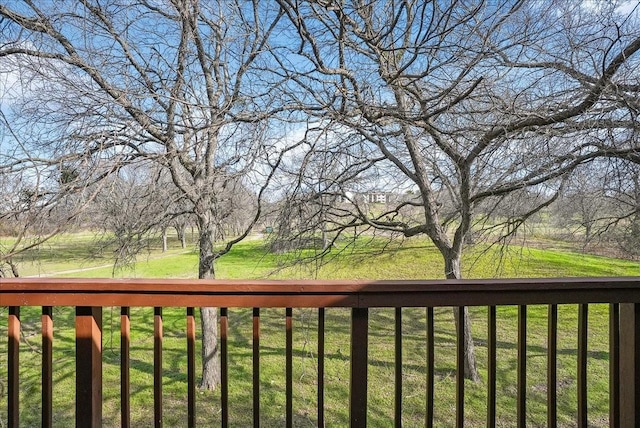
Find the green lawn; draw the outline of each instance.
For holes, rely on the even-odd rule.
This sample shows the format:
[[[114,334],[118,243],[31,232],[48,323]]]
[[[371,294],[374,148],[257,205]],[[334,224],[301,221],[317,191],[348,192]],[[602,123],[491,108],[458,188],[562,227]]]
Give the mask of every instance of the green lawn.
[[[247,240],[234,247],[230,253],[219,259],[216,265],[217,278],[272,278],[381,279],[430,279],[443,278],[443,261],[436,248],[425,239],[414,238],[402,241],[391,241],[361,239],[356,244],[339,248],[322,262],[302,265],[290,263],[288,256],[270,253],[260,239]],[[22,276],[103,277],[154,277],[193,278],[197,276],[198,252],[192,247],[180,249],[176,240],[169,240],[170,250],[163,254],[158,247],[139,255],[137,263],[115,270],[108,250],[98,250],[91,234],[72,234],[58,237],[35,250],[30,251],[16,259]],[[640,263],[631,261],[558,250],[545,250],[512,246],[503,248],[468,248],[462,263],[464,276],[468,278],[607,276],[640,276]]]
[[[339,253],[327,265],[284,267],[281,258],[267,252],[261,241],[253,240],[241,244],[217,263],[218,278],[310,277],[329,278],[442,278],[442,263],[435,248],[423,240],[410,240],[384,247],[381,241],[362,242]],[[640,276],[640,263],[556,251],[510,248],[506,253],[491,249],[477,249],[468,255],[464,264],[466,277],[611,276]],[[369,427],[390,427],[393,416],[393,310],[373,309],[370,316]],[[262,310],[261,323],[261,427],[280,427],[284,425],[284,309]],[[326,326],[326,426],[348,426],[349,310],[328,308]],[[308,309],[294,310],[294,400],[295,426],[316,426],[316,363],[317,311]],[[164,426],[185,426],[186,417],[186,347],[184,309],[167,307],[164,312]],[[151,426],[153,409],[153,309],[134,308],[131,315],[132,327],[131,375],[133,427]],[[403,310],[403,393],[404,426],[423,426],[425,400],[424,309]],[[231,309],[230,314],[230,422],[233,427],[251,426],[251,310]],[[75,389],[73,311],[69,308],[55,308],[54,370],[55,427],[73,425]],[[608,372],[607,305],[591,305],[589,327],[589,426],[607,426]],[[106,259],[88,260],[83,253],[91,245],[89,240],[65,240],[51,242],[50,248],[28,256],[21,269],[34,275],[81,269],[65,276],[112,277],[113,271]],[[455,382],[455,339],[451,309],[436,309],[436,425],[446,427],[454,424]],[[546,374],[546,306],[531,306],[528,318],[528,426],[545,426]],[[21,421],[23,426],[40,426],[39,308],[23,308],[22,317],[24,338],[21,348]],[[576,410],[576,355],[577,307],[563,304],[559,309],[558,402],[560,426],[574,426]],[[516,307],[498,308],[498,426],[513,426],[515,417]],[[104,308],[104,426],[119,426],[119,309]],[[136,265],[115,272],[118,277],[195,277],[198,255],[191,249],[173,249],[165,254],[155,251],[141,257]],[[483,378],[481,384],[466,383],[466,426],[484,426],[486,399],[486,307],[471,308],[478,361]],[[198,392],[198,425],[219,426],[219,392]],[[6,382],[6,340],[0,341],[0,382]],[[6,425],[6,392],[0,389],[0,427]],[[6,337],[6,308],[0,308],[0,337]]]

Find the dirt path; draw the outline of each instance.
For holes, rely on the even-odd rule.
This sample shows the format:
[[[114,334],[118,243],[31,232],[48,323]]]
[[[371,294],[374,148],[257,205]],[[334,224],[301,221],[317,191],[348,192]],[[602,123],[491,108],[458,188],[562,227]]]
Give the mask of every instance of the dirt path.
[[[112,268],[114,264],[104,264],[106,265],[92,266],[90,267],[73,269],[61,271],[51,272],[25,276],[27,278],[40,278],[77,273],[108,268]],[[176,253],[166,254],[146,258],[145,260],[156,260],[160,259],[169,258],[178,255],[186,254],[192,252],[189,250]]]

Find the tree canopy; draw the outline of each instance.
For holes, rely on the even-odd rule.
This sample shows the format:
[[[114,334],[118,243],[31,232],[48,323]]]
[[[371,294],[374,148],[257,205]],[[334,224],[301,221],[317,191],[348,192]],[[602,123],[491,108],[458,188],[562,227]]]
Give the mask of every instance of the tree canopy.
[[[487,232],[498,241],[513,234],[526,219],[556,201],[575,171],[613,169],[621,174],[593,173],[618,188],[614,177],[635,177],[640,159],[639,123],[640,101],[640,11],[631,2],[395,1],[325,0],[229,1],[165,0],[48,2],[26,1],[0,5],[0,69],[3,95],[0,142],[0,181],[4,199],[0,218],[14,220],[21,238],[38,229],[40,238],[19,242],[1,253],[2,261],[66,228],[118,173],[152,163],[168,182],[197,224],[200,260],[198,278],[215,277],[214,261],[247,235],[260,217],[265,195],[277,179],[281,211],[280,230],[292,236],[323,234],[323,253],[331,249],[330,241],[346,231],[371,229],[408,236],[427,235],[443,255],[446,278],[461,278],[460,255],[473,235]],[[239,185],[257,194],[241,226],[219,246],[221,219],[230,211],[226,190]],[[215,310],[203,310],[203,332],[214,335],[203,342],[203,362],[215,360]],[[358,195],[373,191],[403,194],[375,208]],[[639,218],[637,198],[625,198],[632,203],[624,218]],[[176,212],[170,205],[155,205],[158,217]],[[217,380],[213,369],[204,376],[203,385],[210,388]],[[55,214],[60,220],[45,228],[42,219]]]

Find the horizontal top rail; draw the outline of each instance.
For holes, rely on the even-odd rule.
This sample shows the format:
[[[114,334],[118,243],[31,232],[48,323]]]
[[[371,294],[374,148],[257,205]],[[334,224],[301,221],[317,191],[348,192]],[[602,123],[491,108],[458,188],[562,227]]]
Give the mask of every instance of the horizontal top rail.
[[[342,280],[207,280],[185,279],[95,279],[73,278],[12,278],[0,279],[0,306],[84,306],[229,307],[400,307],[423,306],[461,306],[584,303],[640,303],[640,277],[588,278],[573,278],[429,280],[384,280],[380,281]]]

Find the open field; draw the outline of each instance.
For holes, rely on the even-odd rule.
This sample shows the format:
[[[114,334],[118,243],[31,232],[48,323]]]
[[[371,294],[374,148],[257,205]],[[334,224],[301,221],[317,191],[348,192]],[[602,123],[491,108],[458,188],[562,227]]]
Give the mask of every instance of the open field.
[[[281,258],[267,252],[259,239],[244,242],[218,263],[218,277],[233,278],[287,277],[354,278],[442,278],[442,264],[435,248],[423,240],[411,240],[384,247],[380,241],[370,241],[344,251],[324,266],[280,268]],[[616,276],[640,276],[640,263],[548,250],[512,248],[505,252],[480,248],[470,253],[464,263],[467,277]],[[393,310],[373,310],[370,318],[369,427],[389,427],[393,417]],[[284,422],[284,309],[264,310],[261,317],[261,427],[281,427]],[[348,426],[349,310],[331,309],[327,310],[326,365],[326,426]],[[184,426],[186,419],[186,348],[184,309],[171,308],[164,310],[164,392],[165,426]],[[294,310],[294,410],[296,427],[315,426],[316,335],[316,310]],[[132,332],[131,371],[133,427],[152,426],[153,400],[153,309],[132,309]],[[230,314],[230,424],[235,427],[251,426],[251,310],[231,309]],[[424,359],[425,313],[424,309],[405,309],[403,313],[404,374],[404,426],[423,426],[425,399]],[[69,308],[54,308],[54,374],[55,426],[73,426],[75,392],[73,311]],[[106,258],[91,260],[84,256],[91,241],[78,238],[53,243],[20,265],[23,275],[50,275],[63,271],[65,276],[110,277],[114,273]],[[608,371],[608,305],[591,305],[589,325],[589,426],[607,427]],[[436,311],[436,426],[453,426],[455,386],[455,338],[452,312],[445,308]],[[577,307],[563,304],[559,309],[558,406],[561,426],[574,426],[576,410],[576,355]],[[528,318],[528,426],[545,426],[546,306],[531,306]],[[516,307],[498,308],[498,426],[515,425]],[[24,339],[21,346],[22,412],[21,419],[23,426],[40,426],[39,308],[25,308],[22,313]],[[104,426],[119,426],[119,309],[104,308]],[[197,254],[192,250],[176,249],[164,254],[153,250],[132,267],[114,272],[120,277],[194,277],[197,270]],[[484,426],[486,398],[486,307],[471,308],[478,361],[484,381],[478,384],[466,383],[467,426]],[[198,426],[219,426],[219,393],[201,391],[198,398]],[[6,340],[0,341],[0,383],[6,380]],[[0,389],[0,427],[6,425],[6,391]],[[6,309],[0,307],[0,337],[7,337]]]
[[[269,252],[258,235],[236,246],[216,263],[216,275],[220,278],[271,278],[383,279],[387,278],[406,279],[432,279],[443,278],[443,263],[437,249],[427,240],[418,238],[391,242],[363,239],[354,245],[338,249],[321,264],[291,265],[287,255],[279,255]],[[198,252],[191,246],[183,250],[175,240],[169,240],[169,251],[162,253],[159,246],[139,255],[136,263],[115,270],[108,250],[98,250],[91,234],[61,235],[40,247],[16,258],[22,276],[99,277],[154,277],[195,278],[197,274]],[[502,248],[473,247],[466,252],[462,263],[463,273],[466,278],[606,276],[640,276],[640,262],[612,258],[569,251],[560,244],[558,248],[544,249],[532,247],[511,246]]]

